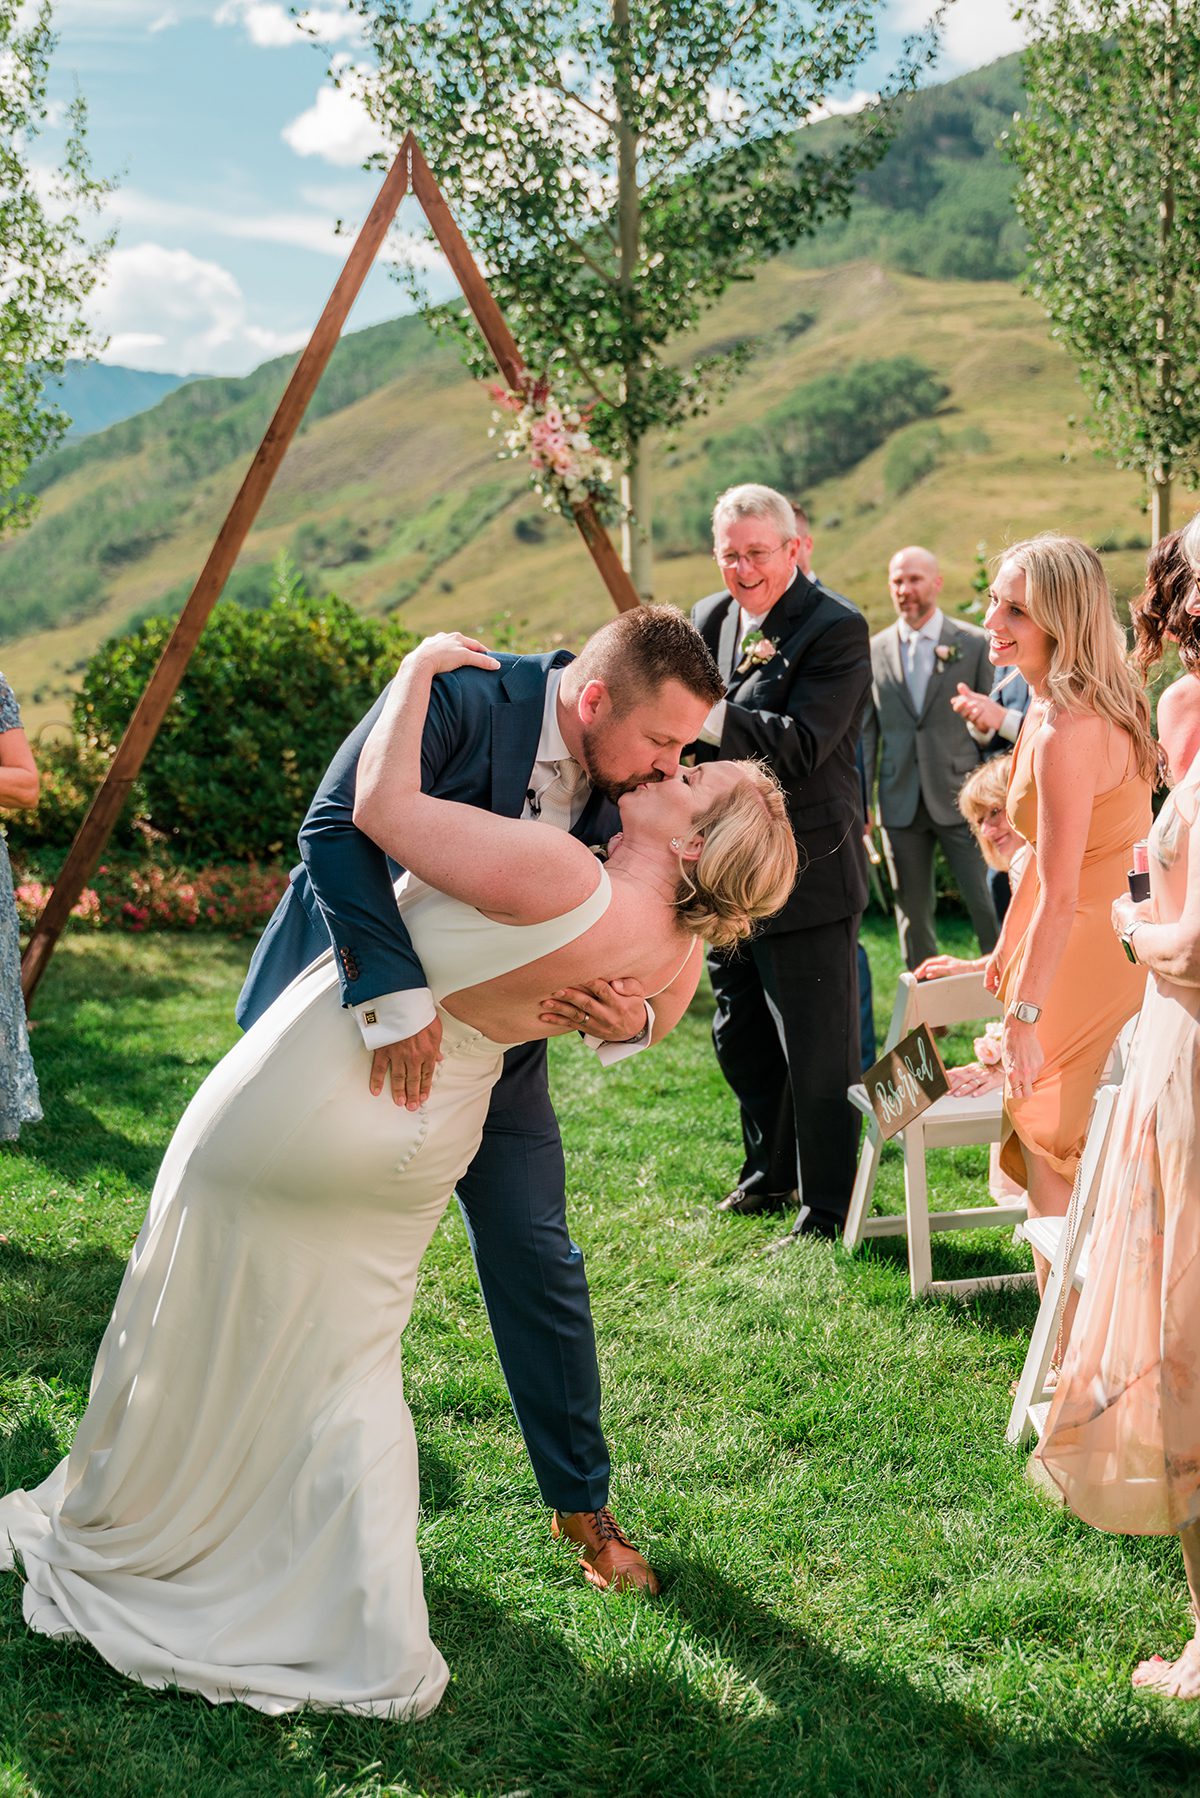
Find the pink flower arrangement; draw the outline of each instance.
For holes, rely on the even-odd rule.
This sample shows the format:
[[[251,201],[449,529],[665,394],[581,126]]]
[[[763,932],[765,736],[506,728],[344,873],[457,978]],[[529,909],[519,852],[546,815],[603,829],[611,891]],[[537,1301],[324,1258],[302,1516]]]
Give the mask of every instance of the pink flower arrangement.
[[[1001,1064],[1002,1049],[1001,1045],[1002,1019],[989,1021],[983,1035],[974,1039],[974,1048],[976,1059],[985,1067],[997,1067]]]
[[[513,421],[503,429],[500,459],[528,456],[534,488],[542,495],[545,507],[571,518],[575,509],[592,499],[610,513],[616,504],[612,464],[593,447],[587,429],[593,406],[581,410],[553,399],[547,380],[527,376],[523,392],[514,392],[493,384],[489,390],[498,408],[490,436],[504,423],[504,413]]]

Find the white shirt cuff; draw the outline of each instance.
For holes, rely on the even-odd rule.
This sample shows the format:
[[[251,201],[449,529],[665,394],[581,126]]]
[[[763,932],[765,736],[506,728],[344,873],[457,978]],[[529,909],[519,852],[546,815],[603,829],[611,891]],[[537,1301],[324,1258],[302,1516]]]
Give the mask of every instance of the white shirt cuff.
[[[417,988],[379,996],[352,1008],[366,1047],[372,1051],[415,1035],[434,1021],[436,1009],[430,988]]]
[[[1009,742],[1015,743],[1023,722],[1023,713],[1015,708],[1007,708],[1002,722],[998,728],[998,734]]]
[[[714,705],[699,732],[699,740],[719,748],[725,720],[726,702],[723,698]]]
[[[590,1033],[583,1033],[584,1043],[596,1052],[601,1065],[607,1068],[628,1057],[637,1054],[650,1045],[655,1021],[655,1017],[651,1003],[645,1000],[647,1019],[642,1032],[636,1038],[623,1042],[611,1042],[597,1037]]]
[[[993,730],[982,731],[969,721],[965,721],[968,733],[975,742],[982,747],[989,745],[997,733]]]

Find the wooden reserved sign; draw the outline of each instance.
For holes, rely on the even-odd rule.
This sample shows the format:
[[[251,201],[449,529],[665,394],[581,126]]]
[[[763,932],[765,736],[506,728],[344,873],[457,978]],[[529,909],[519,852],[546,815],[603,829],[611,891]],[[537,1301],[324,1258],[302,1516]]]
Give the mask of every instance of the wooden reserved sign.
[[[929,1028],[923,1023],[899,1042],[863,1075],[863,1080],[881,1135],[887,1140],[900,1131],[949,1090],[945,1068]]]

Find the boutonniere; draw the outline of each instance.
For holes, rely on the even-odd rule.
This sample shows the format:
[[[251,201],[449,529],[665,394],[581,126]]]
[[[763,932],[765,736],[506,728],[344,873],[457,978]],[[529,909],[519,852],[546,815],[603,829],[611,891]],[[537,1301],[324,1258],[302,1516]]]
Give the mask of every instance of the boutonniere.
[[[936,644],[934,651],[937,663],[936,672],[941,673],[945,667],[960,659],[960,650],[957,645],[949,644]]]
[[[742,644],[742,658],[735,671],[735,675],[743,675],[773,659],[778,650],[778,645],[771,639],[765,636],[761,630],[756,629],[747,633]]]

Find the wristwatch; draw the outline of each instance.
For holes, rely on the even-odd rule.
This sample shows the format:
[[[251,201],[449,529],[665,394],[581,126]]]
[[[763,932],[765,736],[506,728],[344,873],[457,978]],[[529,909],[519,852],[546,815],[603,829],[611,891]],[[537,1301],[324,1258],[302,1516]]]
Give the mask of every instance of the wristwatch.
[[[1009,1014],[1022,1023],[1033,1025],[1037,1023],[1041,1015],[1042,1007],[1028,1002],[1018,1000],[1008,1007]]]
[[[1143,919],[1135,919],[1126,931],[1120,933],[1119,939],[1127,959],[1132,963],[1138,963],[1139,959],[1132,941],[1133,935],[1147,920]]]

